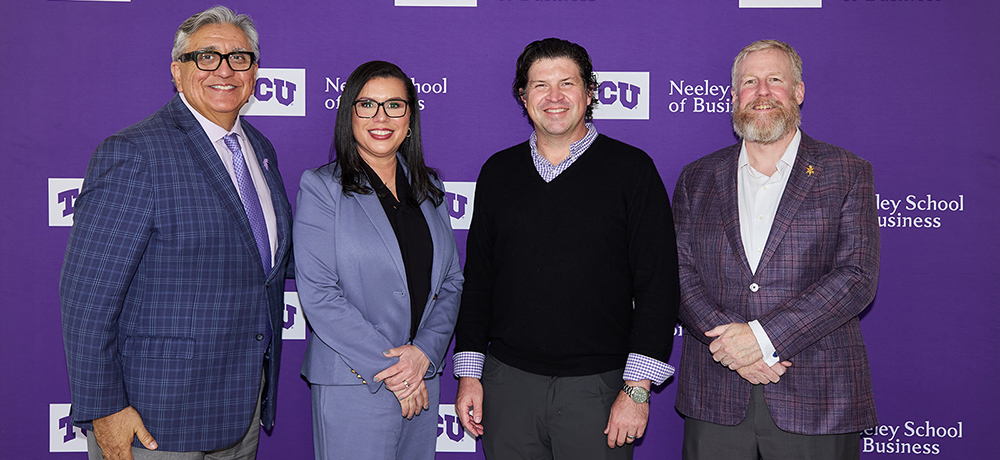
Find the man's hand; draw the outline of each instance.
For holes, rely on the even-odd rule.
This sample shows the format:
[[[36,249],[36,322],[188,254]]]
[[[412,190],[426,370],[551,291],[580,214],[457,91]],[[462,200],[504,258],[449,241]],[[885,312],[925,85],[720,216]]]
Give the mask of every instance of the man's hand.
[[[400,400],[408,397],[416,391],[418,382],[422,382],[429,366],[429,361],[425,354],[417,347],[413,345],[405,345],[388,350],[383,353],[386,357],[399,357],[399,362],[380,372],[374,376],[375,381],[384,381],[386,387],[395,393]]]
[[[400,404],[402,417],[409,419],[420,414],[421,411],[429,409],[429,395],[424,381],[420,380],[419,384],[411,384],[411,390],[413,390],[409,396],[400,398],[397,393],[397,398]]]
[[[771,366],[767,366],[762,359],[750,365],[740,368],[736,370],[742,378],[753,384],[760,384],[777,383],[781,377],[792,364],[790,361],[781,361]]]
[[[647,424],[649,412],[649,403],[638,404],[623,391],[620,391],[611,409],[607,426],[604,432],[608,437],[608,447],[612,448],[633,442],[637,439],[642,437]],[[649,379],[640,381],[625,381],[630,386],[638,386],[648,390],[652,387]]]
[[[147,448],[151,450],[157,449],[157,443],[145,427],[139,414],[130,406],[114,414],[93,420],[93,434],[106,460],[132,460],[131,446],[133,437],[137,436],[140,442]]]
[[[470,432],[475,437],[481,436],[484,432],[482,424],[483,408],[482,409],[483,397],[483,388],[479,379],[471,377],[459,377],[459,383],[455,405],[455,410],[464,428]]]
[[[763,358],[760,347],[752,330],[747,323],[732,323],[718,326],[704,333],[709,337],[717,337],[708,345],[715,361],[732,370],[736,370],[750,365]]]

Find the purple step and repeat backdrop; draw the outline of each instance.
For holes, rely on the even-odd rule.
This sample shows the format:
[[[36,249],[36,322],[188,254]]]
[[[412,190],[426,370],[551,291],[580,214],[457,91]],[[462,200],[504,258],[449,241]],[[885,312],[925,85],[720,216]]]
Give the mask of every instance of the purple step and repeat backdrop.
[[[372,58],[397,62],[418,87],[428,163],[444,173],[458,246],[464,249],[479,167],[492,153],[526,139],[531,130],[509,93],[515,60],[525,43],[553,35],[580,43],[590,51],[601,81],[596,124],[601,132],[643,148],[653,157],[670,191],[683,165],[734,141],[728,113],[731,60],[741,47],[758,38],[781,38],[797,48],[805,61],[804,131],[815,138],[847,148],[874,163],[882,238],[881,280],[877,297],[863,317],[881,424],[862,436],[863,458],[997,459],[1000,446],[996,419],[1000,332],[998,317],[998,146],[1000,142],[998,65],[1000,3],[990,0],[308,0],[294,2],[233,0],[227,5],[254,18],[260,30],[262,58],[254,101],[244,110],[277,147],[290,198],[295,196],[301,171],[327,163],[339,93],[351,70]],[[6,319],[0,323],[0,357],[4,374],[0,410],[0,459],[84,458],[85,434],[67,425],[69,395],[59,317],[58,278],[76,199],[90,154],[102,139],[150,114],[173,96],[168,59],[175,28],[189,15],[215,4],[206,0],[4,1],[0,7],[0,144],[3,161],[0,283]],[[309,393],[299,371],[308,329],[289,280],[277,426],[260,441],[260,459],[303,459],[312,457]],[[673,408],[675,386],[672,381],[654,390],[648,431],[636,450],[636,459],[679,459],[682,421]],[[483,459],[480,446],[462,431],[451,410],[456,382],[445,376],[438,433],[439,459]],[[674,331],[676,343],[671,363],[677,363],[682,333]]]

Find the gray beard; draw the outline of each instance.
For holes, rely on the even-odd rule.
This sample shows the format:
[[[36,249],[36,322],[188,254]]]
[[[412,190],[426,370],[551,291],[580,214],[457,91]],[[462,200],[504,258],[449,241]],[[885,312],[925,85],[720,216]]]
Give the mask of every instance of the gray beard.
[[[794,104],[790,107],[781,104],[774,100],[767,99],[779,109],[775,113],[768,115],[756,115],[752,110],[742,107],[738,98],[734,106],[734,111],[732,117],[734,132],[745,141],[767,145],[775,143],[781,139],[788,133],[801,125],[801,117],[799,107]]]

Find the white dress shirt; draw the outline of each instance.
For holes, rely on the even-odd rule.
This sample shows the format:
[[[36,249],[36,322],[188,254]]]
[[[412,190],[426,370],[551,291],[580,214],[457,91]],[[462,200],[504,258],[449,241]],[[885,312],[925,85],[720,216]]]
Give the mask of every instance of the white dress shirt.
[[[744,140],[739,157],[737,180],[740,229],[743,245],[751,271],[756,272],[774,220],[775,215],[793,166],[801,139],[801,131],[797,130],[795,135],[776,165],[777,171],[769,177],[755,170],[750,164]],[[754,319],[749,324],[760,346],[766,364],[770,366],[780,361],[773,345],[758,320]]]

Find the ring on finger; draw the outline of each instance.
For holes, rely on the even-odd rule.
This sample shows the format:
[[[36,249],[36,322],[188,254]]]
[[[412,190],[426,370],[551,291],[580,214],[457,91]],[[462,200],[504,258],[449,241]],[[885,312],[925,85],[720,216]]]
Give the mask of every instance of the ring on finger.
[[[406,389],[409,389],[410,387],[409,383],[405,380],[403,382]]]
[[[632,435],[626,435],[626,438],[631,439],[636,439],[636,436]]]

